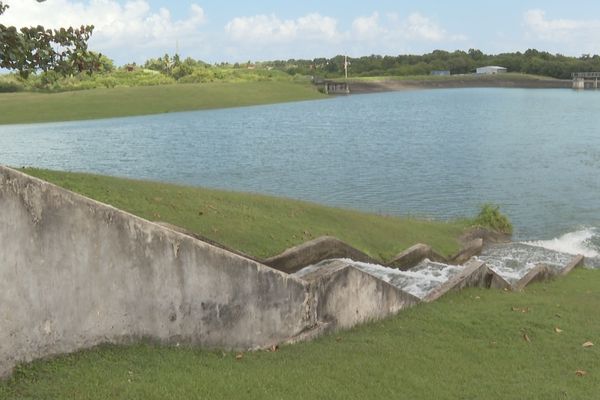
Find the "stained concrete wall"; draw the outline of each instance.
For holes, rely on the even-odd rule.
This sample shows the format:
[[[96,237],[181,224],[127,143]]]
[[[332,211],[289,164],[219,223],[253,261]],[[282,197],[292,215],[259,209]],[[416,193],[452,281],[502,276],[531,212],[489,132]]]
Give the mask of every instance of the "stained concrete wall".
[[[342,261],[333,261],[327,265],[303,277],[311,283],[316,296],[316,307],[319,320],[329,323],[331,328],[339,329],[352,327],[358,324],[383,318],[419,303],[420,299],[392,285],[353,267]]]
[[[317,317],[308,283],[239,256],[7,168],[0,166],[0,375],[6,375],[16,363],[93,346],[102,342],[119,342],[146,337],[168,342],[184,342],[227,348],[254,348],[286,340],[315,325]]]

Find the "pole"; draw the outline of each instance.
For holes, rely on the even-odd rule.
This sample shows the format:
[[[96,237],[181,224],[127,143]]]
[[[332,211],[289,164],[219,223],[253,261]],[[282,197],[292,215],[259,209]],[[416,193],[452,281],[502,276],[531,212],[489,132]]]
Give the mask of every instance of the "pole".
[[[347,54],[345,57],[344,67],[345,71],[345,78],[347,81],[348,77],[348,65]]]

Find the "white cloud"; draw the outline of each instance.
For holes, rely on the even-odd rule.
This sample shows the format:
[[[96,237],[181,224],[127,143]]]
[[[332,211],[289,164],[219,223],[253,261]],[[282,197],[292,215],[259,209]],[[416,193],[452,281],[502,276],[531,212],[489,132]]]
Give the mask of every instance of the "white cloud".
[[[560,52],[564,54],[578,55],[588,53],[594,53],[596,54],[600,52],[600,43],[592,39],[600,36],[600,19],[567,19],[563,18],[553,19],[547,17],[545,11],[538,9],[533,9],[524,13],[523,18],[523,24],[525,28],[525,38],[528,47],[538,48],[542,48],[552,52]]]
[[[380,22],[378,13],[374,12],[371,16],[362,16],[355,19],[352,24],[352,38],[355,40],[369,40],[378,39],[382,41],[398,41],[402,43],[415,42],[451,42],[464,40],[467,38],[463,35],[450,34],[434,20],[419,13],[412,13],[403,19],[397,14],[388,14],[386,21]]]
[[[264,45],[272,43],[287,43],[295,41],[325,41],[330,42],[338,40],[340,37],[337,27],[337,22],[334,18],[323,16],[317,13],[312,13],[305,16],[295,19],[282,20],[275,15],[257,15],[253,16],[237,17],[229,21],[225,26],[225,30],[231,40],[238,42],[244,42]]]
[[[405,30],[408,38],[415,39],[438,42],[449,38],[445,30],[441,28],[438,24],[432,21],[431,19],[424,16],[419,13],[413,13],[406,19]]]
[[[95,28],[90,44],[91,48],[111,54],[116,49],[133,54],[140,51],[159,50],[164,52],[166,46],[173,48],[177,39],[193,42],[199,41],[202,36],[199,28],[206,20],[204,11],[198,4],[191,4],[187,18],[175,20],[167,8],[152,9],[146,0],[128,0],[124,2],[115,0],[92,0],[86,1],[64,0],[53,0],[40,3],[35,3],[28,1],[11,1],[9,10],[0,19],[3,24],[19,26],[42,25],[48,28],[94,24]]]
[[[585,20],[563,19],[547,19],[545,11],[537,9],[527,11],[524,15],[525,26],[529,29],[529,33],[540,39],[549,41],[560,42],[567,42],[577,38],[585,36],[596,37],[600,34],[600,20]]]
[[[363,40],[370,40],[375,39],[386,33],[386,30],[380,26],[379,21],[379,13],[375,12],[369,16],[362,16],[355,19],[352,23],[352,31],[353,35],[356,39]]]

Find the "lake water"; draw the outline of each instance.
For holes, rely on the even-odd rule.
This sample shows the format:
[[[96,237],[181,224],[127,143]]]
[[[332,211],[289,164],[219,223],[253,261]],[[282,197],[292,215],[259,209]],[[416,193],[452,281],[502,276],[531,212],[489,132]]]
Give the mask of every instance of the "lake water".
[[[341,97],[326,100],[251,107],[79,122],[0,126],[0,163],[15,166],[29,166],[142,178],[203,186],[265,193],[386,214],[411,215],[444,219],[475,214],[483,202],[496,202],[515,224],[515,238],[522,240],[547,240],[558,238],[559,245],[584,246],[588,249],[600,250],[600,92],[593,91],[505,89],[450,89],[399,92]]]

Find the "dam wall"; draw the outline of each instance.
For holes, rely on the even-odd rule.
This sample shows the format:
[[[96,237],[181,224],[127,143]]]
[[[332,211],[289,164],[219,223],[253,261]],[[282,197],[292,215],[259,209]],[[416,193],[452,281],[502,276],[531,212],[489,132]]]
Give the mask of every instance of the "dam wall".
[[[244,350],[268,348],[278,343],[291,343],[312,338],[321,333],[388,316],[417,302],[412,296],[357,271],[347,270],[338,275],[327,274],[309,281],[266,266],[260,262],[162,225],[148,221],[9,168],[0,166],[0,377],[8,376],[16,364],[83,349],[103,343],[129,343],[145,339],[167,344],[191,344],[211,348]]]
[[[315,324],[316,316],[309,284],[301,280],[208,244],[10,169],[0,166],[0,375],[6,375],[15,364],[55,354],[69,352],[107,342],[118,343],[147,338],[169,343],[187,343],[231,349],[250,349],[277,343],[299,334]]]

